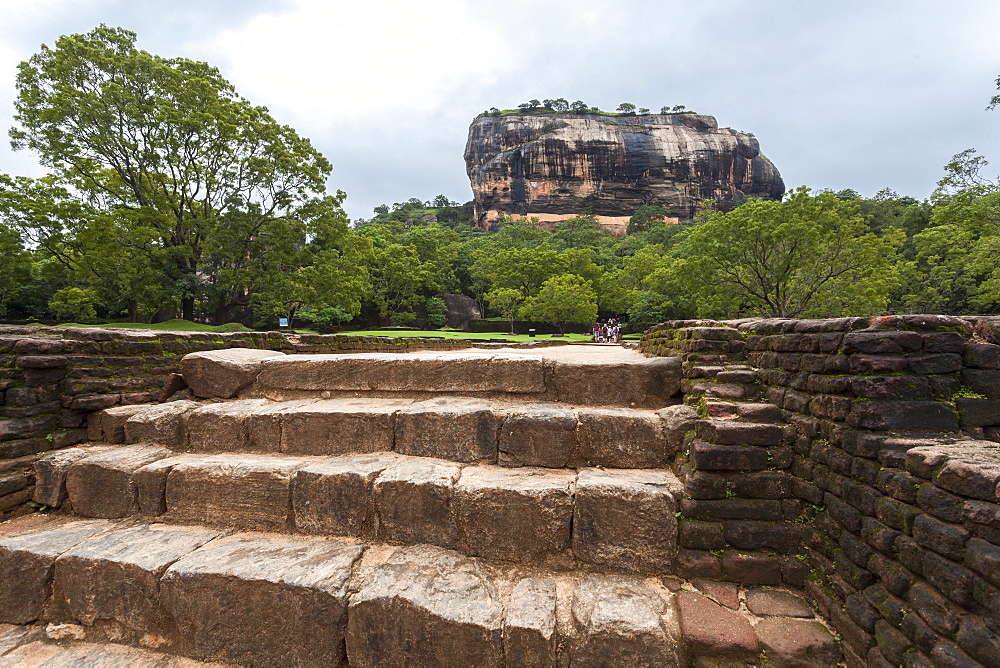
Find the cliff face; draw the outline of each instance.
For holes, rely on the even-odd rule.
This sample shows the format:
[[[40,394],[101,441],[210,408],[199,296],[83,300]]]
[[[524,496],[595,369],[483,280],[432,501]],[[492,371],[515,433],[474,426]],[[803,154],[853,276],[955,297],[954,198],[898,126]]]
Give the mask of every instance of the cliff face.
[[[642,204],[667,207],[681,221],[690,221],[704,200],[717,199],[722,208],[730,207],[747,197],[781,198],[785,186],[775,166],[761,154],[757,139],[728,128],[719,129],[714,117],[694,114],[613,117],[584,114],[535,115],[481,116],[472,123],[464,154],[474,196],[475,215],[480,227],[488,228],[501,212],[525,216],[536,216],[550,223],[588,210],[598,215],[609,228],[621,232],[633,212]]]

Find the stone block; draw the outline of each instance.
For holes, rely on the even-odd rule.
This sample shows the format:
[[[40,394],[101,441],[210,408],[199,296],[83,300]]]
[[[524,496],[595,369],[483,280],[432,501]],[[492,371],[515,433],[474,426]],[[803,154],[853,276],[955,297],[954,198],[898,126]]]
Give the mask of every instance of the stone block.
[[[71,448],[51,453],[32,464],[35,476],[35,487],[32,500],[39,505],[55,508],[62,506],[67,498],[65,483],[66,476],[73,463],[90,455],[92,450],[81,448]]]
[[[914,375],[908,376],[860,376],[851,378],[851,388],[855,395],[859,397],[876,400],[928,400],[932,399],[931,387],[926,377]]]
[[[318,399],[305,399],[270,403],[255,411],[247,419],[247,429],[249,438],[247,449],[256,452],[280,452],[282,428],[285,412],[314,403]]]
[[[886,431],[919,431],[950,432],[959,430],[958,417],[946,404],[933,401],[864,401],[855,403],[846,421],[852,427]]]
[[[260,534],[238,534],[217,539],[199,548],[170,566],[160,580],[164,605],[177,624],[179,645],[195,658],[245,665],[340,665],[345,662],[344,635],[352,564],[361,556],[362,546],[352,541]]]
[[[511,593],[506,609],[503,631],[506,665],[531,666],[555,666],[557,661],[556,606],[556,582],[550,579],[525,578],[518,583]]]
[[[778,665],[799,668],[811,668],[817,666],[832,666],[839,665],[842,658],[841,651],[837,641],[826,627],[818,621],[783,619],[766,619],[759,622],[754,628],[762,648],[767,654],[768,660]]]
[[[476,562],[451,551],[427,545],[399,548],[382,564],[373,569],[350,600],[346,638],[346,649],[353,665],[390,667],[467,665],[471,661],[486,668],[503,665],[503,607],[495,586]]]
[[[94,521],[77,521],[50,528],[43,526],[41,530],[10,536],[0,536],[0,623],[17,624],[30,624],[41,617],[46,605],[56,558],[71,548],[99,533],[110,529],[112,524],[98,520]]]
[[[570,665],[592,666],[600,665],[613,656],[615,665],[645,667],[680,665],[675,639],[671,635],[665,619],[672,612],[659,592],[639,579],[605,575],[594,575],[588,577],[575,588],[572,606],[572,618],[579,638],[571,656]]]
[[[168,612],[163,609],[159,593],[159,579],[172,563],[218,536],[219,532],[208,529],[157,524],[127,527],[98,534],[63,553],[56,561],[52,589],[54,619],[74,620],[85,626],[112,624],[114,629],[108,633],[122,640],[135,643],[147,633],[159,634],[170,627],[172,621]]]
[[[782,583],[781,558],[770,554],[755,552],[727,551],[722,557],[722,574],[728,579],[747,584],[778,585]]]
[[[1000,345],[981,343],[968,343],[965,348],[964,353],[964,360],[965,366],[983,369],[1000,369]]]
[[[105,518],[118,518],[127,517],[139,512],[138,495],[133,478],[135,471],[148,464],[171,455],[171,450],[153,445],[129,445],[99,453],[73,462],[66,476],[66,487],[69,499],[75,513],[86,517]]]
[[[682,376],[681,359],[676,357],[661,357],[626,363],[603,363],[593,364],[556,361],[546,363],[545,382],[547,396],[563,403],[588,406],[625,406],[637,408],[661,408],[680,392]]]
[[[379,519],[379,534],[387,540],[407,543],[428,543],[446,547],[457,546],[457,532],[452,507],[452,492],[461,472],[461,466],[454,462],[421,458],[404,460],[385,469],[376,479],[373,487]]]
[[[299,532],[348,536],[373,535],[376,529],[377,517],[372,487],[375,479],[382,471],[401,460],[399,456],[389,453],[377,454],[361,454],[332,458],[306,466],[296,472],[291,484],[292,504],[295,526]]]
[[[223,451],[228,452],[245,450],[249,443],[249,416],[267,405],[266,400],[256,399],[207,404],[190,412],[186,418],[187,446],[194,451]]]
[[[654,413],[624,408],[589,408],[576,410],[579,422],[576,432],[576,449],[571,465],[584,466],[605,466],[615,468],[662,468],[667,462],[666,446],[660,417]]]
[[[962,355],[945,353],[941,354],[910,355],[907,359],[910,372],[920,375],[941,374],[952,374],[962,370]]]
[[[927,515],[919,515],[914,520],[912,530],[913,538],[920,544],[956,561],[961,561],[965,552],[965,544],[969,537],[969,532],[960,526],[946,523]]]
[[[773,424],[728,421],[722,420],[701,420],[696,423],[696,432],[701,439],[717,445],[764,446],[779,446],[783,443],[785,433],[783,427]]]
[[[962,372],[962,383],[973,391],[984,395],[989,399],[1000,399],[1000,370],[992,369],[979,369],[965,368]]]
[[[544,361],[541,356],[512,353],[460,352],[371,353],[322,355],[292,355],[265,361],[257,383],[263,390],[330,390],[457,393],[470,392],[496,392],[522,394],[542,394],[545,390]]]
[[[392,451],[394,446],[395,414],[413,403],[408,400],[384,399],[335,399],[306,404],[280,412],[281,432],[281,451],[294,454],[308,454],[335,455]]]
[[[105,409],[95,416],[100,428],[100,437],[92,440],[102,440],[107,443],[120,444],[126,443],[125,423],[131,417],[142,411],[155,406],[155,404],[135,404],[131,405],[114,407]]]
[[[493,463],[497,462],[498,430],[504,416],[497,416],[488,402],[475,399],[451,398],[440,398],[415,403],[399,410],[395,418],[395,448],[397,452],[414,456],[433,457],[468,463],[482,462]]]
[[[237,454],[219,454],[194,458],[174,465],[167,476],[166,505],[168,516],[173,521],[199,523],[216,526],[266,530],[283,530],[291,527],[290,481],[295,472],[309,464],[308,460],[290,457]]]
[[[499,437],[499,463],[506,466],[536,466],[558,468],[565,467],[573,452],[577,422],[576,413],[558,404],[537,403],[524,405],[511,409],[503,423]]]
[[[263,360],[275,357],[283,357],[284,353],[267,350],[233,348],[229,349],[191,353],[184,356],[180,362],[182,376],[197,397],[231,399],[241,390],[249,386],[255,380],[261,369]]]
[[[583,469],[577,478],[573,519],[573,553],[581,561],[633,571],[671,571],[677,551],[677,529],[675,491],[680,483],[669,471],[660,471]]]
[[[132,481],[136,490],[139,509],[140,513],[153,516],[158,516],[166,513],[166,486],[168,474],[176,464],[200,460],[199,455],[181,454],[172,456],[157,460],[138,469],[132,475]]]
[[[456,519],[462,546],[470,555],[520,562],[531,562],[567,550],[570,546],[573,515],[573,489],[576,476],[572,471],[530,468],[466,467],[454,488],[453,513]]]
[[[687,591],[682,591],[677,594],[677,602],[681,631],[689,651],[695,656],[751,661],[759,652],[759,643],[747,618],[737,612],[731,610],[702,595]]]
[[[767,449],[761,447],[718,445],[701,441],[694,441],[691,446],[691,461],[698,470],[723,471],[743,471],[762,470],[770,467],[772,459]]]
[[[958,398],[955,403],[959,413],[962,427],[967,430],[985,426],[1000,425],[1000,400],[975,398]]]
[[[875,354],[889,354],[915,352],[922,348],[923,342],[920,334],[910,331],[861,331],[844,334],[843,349],[845,353],[856,352]]]
[[[137,413],[126,420],[124,428],[127,442],[131,443],[148,442],[176,448],[184,447],[186,443],[186,422],[189,413],[199,407],[198,403],[192,401],[182,400],[153,406]]]
[[[970,460],[956,458],[946,462],[944,466],[934,477],[934,483],[945,489],[960,495],[993,502],[1000,501],[998,494],[1000,487],[1000,461],[981,458]]]

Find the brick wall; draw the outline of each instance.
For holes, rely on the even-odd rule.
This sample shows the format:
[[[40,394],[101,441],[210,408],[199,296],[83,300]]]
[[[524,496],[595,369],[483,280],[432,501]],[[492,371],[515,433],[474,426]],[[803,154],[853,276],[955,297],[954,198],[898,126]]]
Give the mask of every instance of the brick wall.
[[[639,346],[647,354],[680,356],[684,361],[686,402],[698,408],[700,425],[689,433],[677,466],[688,488],[681,525],[682,565],[692,576],[769,579],[804,585],[842,636],[849,663],[860,666],[945,665],[1000,665],[1000,442],[1000,321],[995,318],[957,318],[945,316],[896,316],[829,320],[674,321],[649,329]],[[762,413],[769,407],[781,410],[764,422],[785,430],[779,446],[768,445],[770,460],[752,456],[753,443],[732,446],[732,438],[714,434],[719,418],[746,421],[737,411]],[[740,447],[747,469],[736,472],[718,466],[726,448]]]

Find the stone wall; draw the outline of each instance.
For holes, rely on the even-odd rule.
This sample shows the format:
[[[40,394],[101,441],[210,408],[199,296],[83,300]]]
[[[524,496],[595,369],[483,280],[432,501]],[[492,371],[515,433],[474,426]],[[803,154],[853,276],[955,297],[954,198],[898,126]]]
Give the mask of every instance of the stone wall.
[[[0,520],[31,510],[24,505],[31,499],[34,481],[31,464],[47,451],[67,447],[87,440],[87,414],[116,405],[138,404],[158,400],[169,375],[179,371],[180,358],[191,352],[237,347],[276,350],[291,353],[391,352],[414,350],[454,350],[474,346],[489,347],[529,345],[563,345],[562,341],[541,340],[527,344],[493,343],[484,340],[406,339],[372,336],[323,335],[293,335],[276,332],[231,333],[169,332],[114,329],[0,326]]]
[[[680,356],[684,361],[686,402],[696,407],[701,417],[676,465],[687,487],[680,530],[681,565],[689,575],[803,583],[843,638],[849,665],[887,666],[918,665],[1000,665],[1000,443],[1000,320],[935,315],[819,320],[670,321],[648,330],[639,347],[648,354]],[[752,412],[750,438],[735,447],[732,435],[716,434],[717,419],[739,411]],[[727,448],[744,463],[739,473],[717,466]],[[768,456],[754,456],[753,444],[765,441]],[[763,426],[779,427],[784,433],[763,437]]]

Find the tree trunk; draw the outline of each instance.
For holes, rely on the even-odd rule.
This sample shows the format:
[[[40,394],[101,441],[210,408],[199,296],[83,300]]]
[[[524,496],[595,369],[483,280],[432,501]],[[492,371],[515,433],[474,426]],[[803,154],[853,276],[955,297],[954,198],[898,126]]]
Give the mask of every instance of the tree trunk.
[[[181,299],[182,311],[182,316],[183,320],[194,321],[194,307],[195,301],[194,297],[185,297]]]
[[[129,322],[134,323],[138,322],[138,307],[137,300],[132,299],[128,299],[127,303],[129,314]]]

